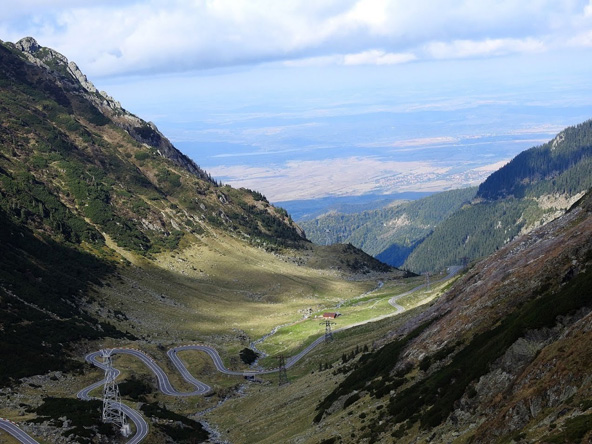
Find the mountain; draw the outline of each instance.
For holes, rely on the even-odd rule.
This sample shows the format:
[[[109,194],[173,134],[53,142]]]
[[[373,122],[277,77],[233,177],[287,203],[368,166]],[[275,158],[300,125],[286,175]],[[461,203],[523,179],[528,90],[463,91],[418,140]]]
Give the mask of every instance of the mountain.
[[[390,302],[425,282],[423,278],[393,269],[348,244],[313,245],[285,211],[270,204],[259,192],[223,186],[172,146],[154,126],[125,111],[117,102],[98,91],[67,58],[29,38],[0,47],[0,416],[18,422],[22,429],[42,442],[65,443],[123,442],[115,428],[101,422],[101,402],[76,399],[80,389],[96,384],[98,397],[104,372],[86,361],[89,352],[118,347],[130,353],[114,355],[114,365],[123,372],[118,380],[123,400],[150,425],[146,443],[189,443],[207,440],[251,443],[424,442],[588,442],[591,437],[592,386],[590,377],[592,316],[592,197],[587,193],[553,220],[517,236],[452,280],[434,278],[432,291],[421,286],[396,307]],[[236,374],[221,373],[204,351],[178,351],[179,362],[212,389],[204,396],[174,396],[161,392],[162,384],[131,354],[136,353],[163,367],[175,389],[187,394],[195,387],[181,377],[169,354],[173,346],[205,343],[214,356]],[[527,199],[533,187],[573,181],[567,174],[587,159],[583,155],[566,170],[548,174],[549,179],[530,179],[520,198],[520,185],[528,180],[500,181],[502,194],[484,194],[465,205],[466,196],[457,195],[460,208],[433,231],[466,209]],[[260,367],[274,369],[300,353],[303,358],[287,370],[288,384],[278,384],[277,373],[244,380],[243,373]],[[334,337],[303,355],[334,324]],[[434,202],[417,208],[416,217],[442,207]],[[255,348],[261,352],[253,368],[241,358],[256,356]],[[327,323],[326,311],[341,315]],[[536,202],[551,199],[544,189]]]
[[[492,255],[474,264],[441,297],[426,308],[409,312],[336,337],[334,350],[327,349],[309,366],[311,372],[282,391],[262,390],[251,399],[233,399],[219,411],[223,423],[228,412],[244,409],[244,426],[227,434],[233,442],[277,443],[280,435],[271,428],[264,432],[260,418],[273,423],[286,422],[283,442],[320,443],[568,443],[588,443],[592,438],[592,246],[592,194],[588,193],[559,218],[513,240]],[[276,407],[282,403],[292,406],[289,414],[282,413]]]
[[[53,50],[42,48],[30,37],[15,44],[2,46],[3,87],[2,108],[3,127],[0,141],[4,148],[2,162],[3,198],[4,210],[30,226],[74,244],[86,243],[100,249],[105,242],[105,233],[118,246],[145,254],[177,246],[186,232],[201,233],[208,225],[222,227],[254,242],[295,245],[304,240],[300,230],[283,210],[272,207],[260,193],[220,186],[192,161],[175,149],[155,127],[125,111],[107,95],[98,92],[85,78],[74,64]]]
[[[348,242],[380,260],[393,266],[401,266],[407,257],[434,229],[440,223],[474,198],[477,188],[469,188],[439,193],[413,201],[395,201],[382,208],[351,214],[345,214],[341,212],[330,212],[311,220],[298,222],[310,240],[321,245],[343,242]]]
[[[526,150],[493,174],[478,187],[440,193],[411,202],[394,202],[384,208],[351,214],[331,212],[300,223],[310,240],[322,245],[338,242],[348,242],[380,260],[397,267],[402,267],[416,273],[433,272],[455,264],[463,264],[492,253],[512,239],[552,220],[560,215],[592,186],[592,120],[573,127],[567,128],[546,144]]]
[[[575,442],[588,442],[592,438],[590,365],[592,357],[592,216],[592,194],[588,194],[562,217],[511,242],[493,255],[477,264],[428,310],[385,338],[383,347],[375,352],[362,356],[345,380],[318,405],[315,422],[322,423],[355,402],[366,412],[367,431],[361,436],[387,442],[394,437],[401,442],[415,442],[417,438],[435,442]]]
[[[278,269],[278,263],[320,270],[330,269],[350,274],[390,271],[403,275],[356,249],[343,246],[319,249],[311,244],[285,211],[272,205],[259,192],[220,185],[194,162],[177,150],[155,126],[129,113],[104,92],[98,92],[73,62],[50,48],[45,48],[29,37],[15,43],[0,44],[0,302],[2,309],[0,316],[0,385],[25,377],[51,370],[80,368],[81,364],[67,351],[81,341],[111,339],[133,340],[142,328],[123,314],[122,305],[134,307],[137,288],[141,286],[136,274],[146,269],[175,288],[176,277],[169,273],[172,258],[190,250],[211,263],[196,262],[182,274],[198,274],[192,284],[215,274],[210,269],[221,260],[218,253],[232,244],[238,259],[234,265],[235,278],[246,272],[249,257],[263,268]],[[280,271],[262,273],[254,269],[247,273],[262,282],[257,287],[258,299],[279,291],[261,288]],[[246,291],[237,284],[221,282],[233,273],[225,270],[220,280],[206,283],[226,288],[226,294]],[[27,365],[3,357],[20,355]],[[207,290],[214,300],[221,290]],[[129,291],[134,295],[130,300],[121,297]],[[118,287],[117,295],[109,293]]]
[[[520,234],[524,234],[562,214],[592,186],[592,120],[566,129],[549,142],[541,146],[524,151],[481,184],[473,201],[460,209],[439,225],[429,237],[411,253],[403,266],[416,272],[421,272],[440,269],[448,265],[461,263],[491,254]]]

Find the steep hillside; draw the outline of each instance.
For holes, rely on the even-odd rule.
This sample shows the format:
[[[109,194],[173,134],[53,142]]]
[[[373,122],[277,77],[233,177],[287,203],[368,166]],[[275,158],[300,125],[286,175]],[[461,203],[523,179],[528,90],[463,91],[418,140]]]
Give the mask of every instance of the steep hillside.
[[[309,221],[299,222],[309,239],[317,244],[324,245],[341,242],[348,242],[380,260],[393,266],[401,266],[412,250],[429,235],[437,225],[474,198],[477,188],[468,188],[440,193],[411,202],[395,202],[383,208],[354,214],[329,213]]]
[[[505,166],[493,174],[481,185],[473,202],[459,210],[437,227],[427,239],[413,251],[403,266],[415,272],[437,270],[449,265],[462,263],[489,255],[518,235],[523,234],[559,216],[585,192],[592,187],[592,121],[588,121],[577,126],[568,128],[560,133],[551,141],[541,146],[532,148],[522,153]]]
[[[297,247],[304,237],[285,212],[270,205],[260,193],[219,186],[191,161],[179,152],[151,125],[126,112],[96,90],[86,81],[82,85],[78,79],[83,75],[62,56],[46,48],[41,48],[31,39],[24,39],[15,45],[0,46],[0,58],[2,95],[0,104],[2,157],[0,161],[2,185],[2,206],[8,214],[49,235],[77,245],[84,243],[99,249],[107,236],[120,247],[146,254],[176,247],[188,233],[200,234],[212,227],[221,227],[253,242]]]
[[[335,343],[322,351],[317,360],[324,364],[298,380],[293,389],[278,390],[258,389],[255,397],[266,400],[267,407],[252,407],[256,412],[247,411],[242,429],[230,431],[229,436],[243,442],[273,443],[281,434],[271,428],[263,432],[261,417],[290,421],[290,434],[286,442],[315,443],[510,443],[585,443],[592,439],[592,273],[592,195],[588,195],[564,216],[515,240],[471,268],[438,300],[422,313],[412,312],[386,325],[375,323],[371,328],[376,332],[387,331],[382,338],[374,338],[370,352],[357,352],[368,339],[368,329],[361,327],[354,333],[337,337]],[[223,409],[226,414],[241,405],[251,405],[247,399],[234,401]],[[293,406],[289,414],[276,414],[272,407],[283,403]]]
[[[102,338],[106,336],[123,339],[132,339],[132,335],[117,330],[111,325],[97,320],[81,306],[94,299],[89,293],[91,285],[101,285],[101,280],[113,272],[114,264],[82,251],[66,247],[48,239],[41,240],[28,229],[11,222],[4,212],[0,209],[0,357],[0,387],[18,378],[58,368],[66,370],[79,369],[82,364],[73,360],[71,355],[61,353],[64,345],[69,346],[84,339],[89,340]]]
[[[258,192],[221,185],[175,148],[155,127],[126,111],[106,93],[98,92],[73,62],[53,50],[39,46],[31,37],[15,43],[0,43],[0,292],[0,346],[3,358],[0,367],[0,385],[39,371],[74,368],[71,352],[79,341],[112,338],[131,340],[140,334],[161,334],[168,328],[178,337],[195,329],[188,326],[207,316],[193,300],[191,309],[167,298],[169,292],[183,298],[188,286],[212,307],[216,301],[233,302],[234,314],[211,315],[212,326],[203,337],[233,328],[219,320],[232,319],[238,329],[245,312],[254,311],[250,318],[262,329],[275,326],[274,321],[262,322],[263,317],[272,316],[275,301],[294,300],[289,312],[276,315],[281,319],[295,317],[316,290],[323,293],[315,303],[322,306],[339,291],[356,294],[375,283],[338,285],[342,272],[350,276],[385,271],[403,275],[360,251],[346,246],[331,251],[312,245],[283,209],[274,207]],[[139,308],[138,300],[158,290],[162,296]],[[172,325],[172,320],[188,309],[195,318]],[[17,353],[32,365],[21,365],[3,357]],[[161,330],[149,327],[156,319],[167,325]],[[123,306],[136,314],[133,322],[122,310]],[[155,314],[173,306],[166,319]],[[288,291],[307,296],[295,301]]]
[[[517,156],[510,162],[487,178],[479,187],[476,197],[487,200],[496,200],[509,197],[521,198],[526,197],[537,197],[551,193],[556,193],[562,195],[575,195],[583,189],[591,188],[592,180],[589,173],[592,169],[592,119],[576,126],[567,128],[561,132],[551,141],[541,146],[523,152]]]

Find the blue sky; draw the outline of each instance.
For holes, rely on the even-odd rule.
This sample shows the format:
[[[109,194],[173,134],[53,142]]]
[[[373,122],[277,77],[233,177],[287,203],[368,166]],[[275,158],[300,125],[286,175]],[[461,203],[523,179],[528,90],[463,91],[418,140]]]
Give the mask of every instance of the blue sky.
[[[589,80],[592,66],[592,1],[568,0],[418,0],[410,1],[388,0],[134,0],[23,0],[0,9],[0,39],[11,42],[32,35],[41,45],[51,47],[77,63],[99,89],[105,90],[132,112],[155,123],[180,148],[224,182],[261,190],[274,201],[354,194],[437,190],[477,183],[519,151],[549,139],[563,127],[592,117],[592,94]]]

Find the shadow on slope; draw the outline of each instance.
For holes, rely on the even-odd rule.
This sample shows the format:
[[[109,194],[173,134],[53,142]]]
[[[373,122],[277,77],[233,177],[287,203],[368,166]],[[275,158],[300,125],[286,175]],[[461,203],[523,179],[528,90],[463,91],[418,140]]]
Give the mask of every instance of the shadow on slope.
[[[0,354],[3,358],[0,362],[0,386],[8,384],[12,380],[53,370],[67,370],[80,365],[69,359],[63,348],[80,339],[95,339],[107,336],[122,337],[126,335],[107,324],[101,323],[79,308],[79,303],[89,292],[92,285],[101,285],[101,279],[114,271],[114,266],[80,250],[60,245],[53,241],[36,237],[28,229],[15,225],[0,209],[0,326]]]

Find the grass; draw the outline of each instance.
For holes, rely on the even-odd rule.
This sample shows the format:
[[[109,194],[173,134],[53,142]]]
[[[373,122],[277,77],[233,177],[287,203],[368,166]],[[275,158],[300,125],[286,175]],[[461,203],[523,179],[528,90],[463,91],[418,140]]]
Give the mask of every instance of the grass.
[[[364,281],[343,280],[341,275],[333,271],[302,267],[286,261],[271,260],[269,254],[229,239],[204,238],[202,244],[175,255],[163,255],[157,260],[160,267],[130,266],[123,270],[119,279],[115,279],[101,289],[104,305],[118,308],[129,320],[120,320],[119,329],[131,331],[144,339],[139,346],[162,364],[177,390],[191,390],[169,364],[164,349],[185,342],[203,341],[217,347],[228,368],[247,368],[240,360],[239,353],[249,341],[268,333],[275,326],[289,322],[294,324],[281,329],[261,346],[272,356],[260,362],[265,366],[276,366],[274,357],[277,353],[294,354],[325,332],[320,318],[301,321],[303,309],[313,308],[317,314],[335,307],[340,301],[342,317],[337,318],[338,328],[396,312],[387,302],[391,297],[414,288],[422,282],[422,278],[387,281],[383,287],[369,294],[364,294],[378,286],[375,278]],[[147,396],[150,402],[164,402],[169,409],[187,414],[205,410],[229,396],[212,420],[222,429],[243,429],[234,413],[225,418],[225,409],[239,403],[241,411],[260,411],[272,408],[279,420],[287,411],[279,412],[262,402],[269,394],[269,390],[284,390],[290,394],[290,399],[302,408],[289,428],[295,433],[310,424],[316,405],[333,386],[314,382],[318,377],[334,379],[333,369],[318,372],[319,365],[340,363],[343,354],[365,345],[372,346],[373,341],[411,315],[406,313],[336,333],[334,343],[320,346],[289,370],[290,385],[277,388],[277,374],[262,376],[263,384],[249,383],[248,397],[234,398],[233,394],[238,384],[246,384],[243,378],[219,374],[204,353],[189,351],[178,353],[193,375],[214,388],[210,397],[173,398],[157,393]],[[154,379],[142,363],[133,357],[122,355],[116,357],[115,366],[122,370],[121,381],[133,374],[140,378]],[[258,420],[252,418],[248,429],[251,441],[236,438],[236,442],[274,442],[275,437],[257,427]],[[240,333],[248,336],[248,340],[238,338]],[[228,310],[217,308],[227,304]]]
[[[6,432],[2,430],[0,430],[0,444],[19,444],[20,442]]]
[[[279,260],[265,252],[229,237],[224,239],[205,237],[200,245],[191,247],[178,254],[159,255],[157,267],[128,267],[122,270],[120,278],[111,279],[101,290],[104,307],[115,307],[126,314],[130,321],[119,321],[118,326],[125,331],[129,331],[143,339],[154,341],[166,340],[173,343],[204,341],[228,350],[233,356],[245,346],[233,336],[247,336],[251,341],[266,334],[278,325],[294,322],[302,318],[302,311],[309,308],[318,312],[335,306],[341,300],[360,295],[377,284],[373,281],[345,281],[338,272],[302,267],[290,262]]]
[[[371,348],[374,341],[396,328],[411,317],[417,315],[419,308],[394,317],[389,317],[373,323],[359,326],[336,334],[332,343],[318,347],[287,372],[290,384],[278,386],[277,375],[271,375],[265,378],[269,383],[263,384],[250,383],[245,396],[229,400],[205,418],[218,426],[219,430],[224,433],[224,438],[232,442],[270,444],[280,442],[288,442],[296,437],[304,443],[317,443],[332,436],[332,432],[344,428],[342,416],[330,417],[324,422],[322,429],[311,429],[310,425],[315,414],[316,405],[330,393],[346,376],[337,372],[341,365],[341,357],[343,353],[349,353],[357,347],[363,348],[365,344]],[[351,415],[348,419],[346,426],[352,429],[348,434],[362,426],[359,417]],[[350,406],[350,410],[361,410],[368,400],[363,399]],[[333,369],[319,371],[319,364],[330,363]],[[302,430],[310,430],[302,435]]]
[[[334,322],[333,329],[349,328],[354,325],[370,321],[382,317],[396,315],[396,311],[389,303],[389,299],[396,295],[404,293],[420,285],[424,281],[421,277],[386,282],[383,287],[368,294],[350,299],[344,303],[337,310],[341,315]],[[273,356],[283,353],[289,356],[295,354],[325,333],[324,320],[315,316],[322,316],[322,310],[313,314],[312,318],[300,321],[292,325],[279,329],[277,333],[269,338],[258,348]],[[410,309],[434,299],[441,294],[447,283],[442,283],[432,287],[430,292],[417,291],[399,301],[406,309]]]
[[[278,353],[292,355],[325,332],[319,318],[302,321],[304,310],[319,314],[325,311],[340,311],[343,315],[337,320],[339,328],[394,312],[387,299],[418,285],[418,278],[386,281],[383,287],[370,293],[377,285],[377,277],[354,280],[343,279],[343,274],[335,270],[302,266],[287,258],[275,256],[226,235],[205,235],[181,252],[160,254],[153,263],[146,258],[130,257],[129,264],[118,268],[118,272],[93,289],[91,299],[87,299],[88,309],[100,319],[107,320],[123,332],[127,331],[139,338],[135,341],[108,339],[87,343],[86,350],[111,347],[132,346],[147,352],[163,367],[175,389],[188,392],[193,388],[182,379],[165,354],[171,346],[194,342],[204,342],[217,348],[227,367],[234,369],[248,369],[238,355],[250,342],[268,333],[277,325],[292,324],[267,340],[262,347],[273,356],[261,362],[265,367],[278,365],[273,357]],[[115,355],[114,366],[122,371],[119,381],[130,380],[131,376],[147,383],[154,391],[144,395],[147,402],[156,402],[177,413],[188,415],[207,410],[223,400],[223,406],[263,399],[277,389],[277,374],[262,376],[263,384],[249,383],[249,397],[236,398],[236,387],[246,383],[242,377],[222,375],[215,370],[209,357],[202,353],[189,351],[178,354],[193,374],[214,389],[209,396],[179,398],[162,395],[156,388],[156,379],[138,359],[125,355]],[[405,315],[397,316],[337,333],[335,342],[328,346],[321,346],[288,371],[291,384],[283,388],[302,409],[290,427],[295,433],[309,424],[316,405],[332,386],[319,387],[311,376],[333,379],[332,369],[318,373],[319,365],[339,362],[343,353],[352,351],[356,345],[371,345],[375,338],[391,330]],[[50,396],[74,396],[75,391],[103,377],[103,372],[87,365],[84,375],[77,376],[73,393],[63,393],[63,387],[50,392]],[[217,425],[233,428],[240,419],[227,417],[219,422],[217,417],[211,421]],[[297,387],[313,389],[306,400]],[[263,437],[267,432],[245,428],[254,436]],[[124,397],[124,401],[134,408],[137,399]],[[160,436],[156,432],[147,442],[157,442]],[[287,412],[274,412],[279,419]],[[252,390],[259,393],[251,399]],[[92,395],[101,396],[99,389]],[[267,442],[274,442],[271,436]]]
[[[267,340],[262,347],[273,355],[280,352],[290,356],[325,332],[319,318],[301,322],[305,309],[319,314],[325,311],[339,311],[344,315],[338,319],[338,328],[394,312],[387,299],[418,285],[417,279],[387,281],[382,288],[369,294],[377,285],[377,277],[354,280],[343,279],[343,274],[333,269],[302,266],[287,258],[273,255],[228,236],[209,234],[180,252],[160,254],[153,263],[145,258],[128,256],[129,264],[119,267],[117,272],[92,290],[92,298],[86,299],[87,309],[100,319],[107,320],[123,332],[129,332],[137,337],[136,341],[108,339],[87,343],[86,351],[107,347],[134,346],[147,352],[164,368],[175,388],[184,392],[192,389],[169,363],[166,351],[170,346],[194,342],[204,342],[217,348],[228,368],[247,369],[240,360],[239,353],[248,343],[268,333],[277,325],[292,324]],[[148,402],[158,402],[175,412],[187,415],[206,410],[230,396],[223,406],[242,400],[233,398],[237,386],[245,383],[243,378],[218,374],[205,354],[196,352],[182,352],[180,356],[192,373],[213,388],[213,395],[187,398],[176,398],[163,395],[157,391],[145,395]],[[335,334],[337,347],[320,347],[289,370],[290,383],[284,390],[291,392],[302,384],[312,386],[310,375],[318,373],[319,364],[339,362],[343,352],[354,348],[356,344],[370,345],[380,332],[386,332],[399,316],[356,328],[356,336],[350,330]],[[124,381],[133,375],[156,388],[155,378],[140,361],[130,356],[116,355],[114,365],[123,372],[119,380]],[[300,393],[293,392],[303,407],[302,417],[291,426],[296,431],[308,422],[316,404],[331,386],[327,386],[305,400]],[[63,387],[51,392],[51,396],[74,396],[75,391],[101,378],[103,372],[87,366],[84,375],[76,376],[73,392],[63,393]],[[249,390],[262,390],[261,396],[265,397],[266,390],[276,390],[277,378],[275,374],[260,378],[268,384],[251,384]],[[276,366],[277,362],[269,358],[263,365]],[[323,377],[329,378],[333,370],[326,370]],[[124,399],[131,406],[135,406],[136,400]],[[157,435],[149,437],[148,442],[159,440]]]

